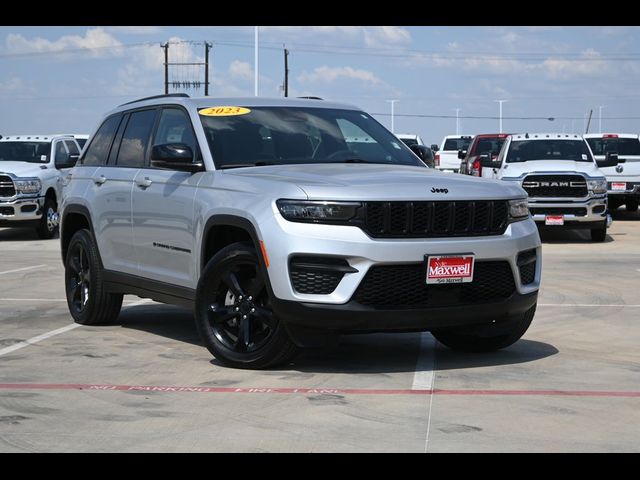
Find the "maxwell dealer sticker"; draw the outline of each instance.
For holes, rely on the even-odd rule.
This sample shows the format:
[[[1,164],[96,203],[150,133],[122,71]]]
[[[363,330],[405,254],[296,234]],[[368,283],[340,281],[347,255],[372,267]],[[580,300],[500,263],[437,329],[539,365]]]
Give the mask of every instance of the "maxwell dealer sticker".
[[[617,182],[613,182],[612,185],[612,190],[626,190],[626,183],[624,182],[619,183]]]
[[[562,215],[547,215],[545,218],[545,225],[564,225],[564,219]]]
[[[473,278],[474,259],[474,255],[446,255],[442,256],[427,256],[427,263],[426,284],[432,284],[465,283],[472,282]]]
[[[217,106],[199,110],[199,115],[210,116],[231,116],[244,115],[249,113],[252,111],[249,109],[244,107],[232,106]]]

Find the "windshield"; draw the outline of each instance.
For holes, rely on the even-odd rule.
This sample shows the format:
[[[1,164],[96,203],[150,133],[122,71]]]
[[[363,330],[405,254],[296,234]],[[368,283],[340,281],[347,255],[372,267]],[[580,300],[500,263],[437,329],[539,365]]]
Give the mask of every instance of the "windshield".
[[[51,144],[50,142],[28,142],[11,141],[7,142],[0,142],[0,161],[12,161],[36,163],[47,163],[49,159]]]
[[[320,108],[268,107],[234,108],[242,113],[221,116],[216,114],[219,109],[200,109],[200,116],[216,168],[229,168],[259,165],[334,163],[371,163],[425,166],[403,143],[367,114],[360,111]]]
[[[580,162],[593,162],[593,159],[586,144],[583,140],[574,140],[546,139],[544,140],[514,141],[510,145],[506,160],[509,163],[545,160],[564,160]]]
[[[616,153],[621,156],[640,156],[640,141],[636,138],[609,138],[592,138],[586,139],[594,154],[595,155],[605,155],[609,152]]]
[[[471,137],[467,138],[451,138],[446,140],[442,149],[444,151],[450,151],[467,150],[471,142]]]

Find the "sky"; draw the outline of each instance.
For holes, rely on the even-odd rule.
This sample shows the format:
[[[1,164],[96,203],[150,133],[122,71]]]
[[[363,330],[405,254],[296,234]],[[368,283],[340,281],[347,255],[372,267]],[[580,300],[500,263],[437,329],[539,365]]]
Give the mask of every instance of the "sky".
[[[289,96],[315,96],[357,105],[391,129],[391,109],[394,105],[394,133],[418,133],[427,144],[440,143],[445,135],[456,133],[456,108],[460,134],[494,133],[499,130],[499,102],[503,100],[503,131],[584,133],[589,110],[594,110],[589,132],[609,132],[640,133],[640,27],[493,27],[305,26],[259,27],[259,96],[283,97],[284,47],[289,50]],[[91,133],[104,113],[124,102],[164,92],[164,51],[159,45],[169,41],[169,62],[196,63],[204,61],[204,41],[211,43],[210,96],[254,96],[254,27],[87,26],[83,27],[0,27],[0,134]],[[205,80],[203,67],[177,66],[170,68],[170,81]],[[204,96],[204,90],[184,90],[171,88],[171,92],[184,91],[193,96]]]

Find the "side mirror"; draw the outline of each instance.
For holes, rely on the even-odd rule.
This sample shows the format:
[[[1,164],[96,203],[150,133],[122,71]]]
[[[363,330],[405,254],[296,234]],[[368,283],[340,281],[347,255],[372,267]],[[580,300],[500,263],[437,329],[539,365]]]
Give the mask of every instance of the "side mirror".
[[[194,173],[203,170],[204,166],[202,162],[193,162],[194,155],[192,149],[188,145],[181,143],[173,143],[169,144],[161,144],[153,146],[151,152],[151,167],[188,172]]]
[[[458,150],[458,159],[463,160],[464,160],[467,154],[467,151],[465,150],[460,150],[462,149]]]
[[[438,152],[439,150],[439,146],[436,144],[432,144],[430,147],[433,152]]]
[[[598,166],[598,167],[602,168],[607,167],[611,167],[615,166],[619,163],[618,154],[618,153],[611,152],[607,152],[604,160],[597,160],[596,162]]]
[[[56,158],[55,164],[55,168],[60,169],[69,168],[73,168],[78,160],[79,156],[78,154],[69,154],[61,159]]]
[[[485,152],[480,155],[479,160],[482,167],[489,168],[500,168],[501,166],[501,162],[492,160],[492,154],[489,152]]]
[[[428,166],[432,168],[434,167],[434,157],[432,151],[427,147],[423,145],[414,144],[409,147],[412,151],[415,154]]]

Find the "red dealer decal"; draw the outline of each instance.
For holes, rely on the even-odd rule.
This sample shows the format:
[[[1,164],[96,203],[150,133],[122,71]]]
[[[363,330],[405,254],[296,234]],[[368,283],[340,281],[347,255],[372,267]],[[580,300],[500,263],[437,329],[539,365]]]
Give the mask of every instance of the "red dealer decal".
[[[432,284],[455,283],[462,283],[471,282],[473,278],[474,255],[447,255],[445,256],[429,256],[427,260],[427,269],[426,284]]]

